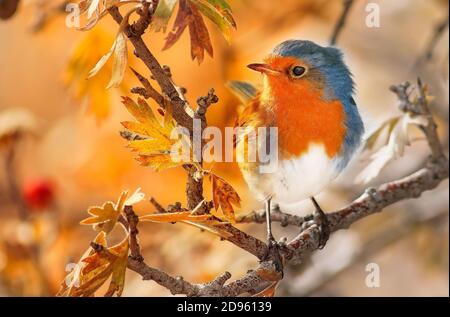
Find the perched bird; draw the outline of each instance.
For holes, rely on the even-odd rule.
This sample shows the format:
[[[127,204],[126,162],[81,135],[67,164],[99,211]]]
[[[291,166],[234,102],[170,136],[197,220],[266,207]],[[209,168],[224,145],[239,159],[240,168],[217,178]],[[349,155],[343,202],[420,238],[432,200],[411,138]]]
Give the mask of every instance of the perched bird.
[[[344,170],[360,145],[364,130],[364,126],[353,98],[354,86],[351,73],[343,60],[343,55],[340,50],[334,47],[322,47],[310,41],[300,40],[290,40],[280,44],[264,59],[264,63],[251,64],[247,67],[263,74],[263,85],[260,91],[249,83],[236,81],[228,83],[231,90],[245,102],[237,122],[241,132],[237,137],[236,150],[239,166],[251,191],[266,202],[266,211],[269,246],[276,244],[271,232],[270,218],[271,202],[288,204],[311,199],[315,207],[314,219],[321,230],[321,248],[329,238],[328,224],[324,212],[313,197],[319,193]],[[258,155],[256,160],[248,160],[248,154],[253,150],[266,151],[274,138],[278,140],[278,148],[268,156],[277,159],[277,166],[267,171],[261,169],[265,164]],[[266,142],[258,142],[261,128],[276,128],[277,133],[267,133]]]

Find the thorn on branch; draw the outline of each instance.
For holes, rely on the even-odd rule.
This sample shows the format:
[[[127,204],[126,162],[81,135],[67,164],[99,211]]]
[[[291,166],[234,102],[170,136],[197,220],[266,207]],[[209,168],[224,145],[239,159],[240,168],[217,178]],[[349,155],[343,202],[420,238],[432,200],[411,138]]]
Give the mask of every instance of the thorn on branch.
[[[134,69],[134,68],[130,67],[133,73],[140,82],[144,88],[140,87],[136,87],[131,90],[132,93],[137,93],[141,95],[146,99],[152,98],[155,102],[157,102],[160,107],[164,109],[166,106],[166,101],[164,97],[151,85],[150,81]]]
[[[166,209],[157,201],[155,201],[157,200],[153,197],[150,198],[150,203],[154,206],[159,213],[167,213]]]

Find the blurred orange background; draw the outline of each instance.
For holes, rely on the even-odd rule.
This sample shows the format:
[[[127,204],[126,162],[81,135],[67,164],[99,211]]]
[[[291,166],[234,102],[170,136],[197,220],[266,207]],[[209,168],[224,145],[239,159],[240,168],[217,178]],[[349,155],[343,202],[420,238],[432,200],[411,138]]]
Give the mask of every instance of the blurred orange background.
[[[120,102],[120,95],[127,94],[125,88],[104,90],[109,80],[109,70],[105,69],[89,84],[98,101],[103,118],[95,117],[91,103],[77,97],[65,81],[68,64],[75,49],[86,37],[103,34],[86,52],[89,57],[87,72],[110,47],[118,26],[107,17],[92,31],[82,32],[65,27],[65,13],[52,15],[39,31],[33,30],[33,24],[43,9],[28,0],[12,19],[0,22],[0,114],[12,108],[26,109],[35,119],[34,131],[17,145],[14,172],[20,186],[36,179],[49,179],[55,190],[55,201],[47,211],[36,213],[31,224],[21,221],[8,191],[7,170],[0,168],[0,296],[54,295],[64,277],[66,264],[79,258],[95,235],[91,228],[78,225],[87,215],[87,208],[117,198],[122,190],[138,188],[164,205],[185,201],[185,172],[180,168],[157,173],[138,164],[119,135],[120,122],[131,118]],[[408,229],[407,233],[384,245],[377,246],[379,236],[402,221],[402,217],[413,209],[425,212],[429,209],[448,211],[448,182],[416,201],[400,203],[391,207],[385,212],[363,220],[349,230],[333,236],[329,246],[312,258],[311,263],[289,269],[277,295],[386,296],[448,296],[448,216],[437,222],[423,223]],[[414,64],[425,49],[435,25],[447,15],[449,1],[387,0],[370,1],[356,0],[338,43],[353,73],[357,88],[356,99],[369,132],[397,113],[395,96],[389,92],[389,86],[421,76],[431,87],[440,132],[448,147],[448,29],[437,45],[433,61]],[[326,45],[342,9],[342,1],[304,0],[230,0],[238,27],[229,46],[212,24],[207,24],[213,40],[214,58],[207,57],[202,65],[191,60],[189,39],[186,33],[171,50],[162,51],[165,34],[149,32],[144,39],[160,62],[170,66],[176,83],[187,88],[187,96],[192,105],[213,86],[221,100],[208,111],[209,124],[222,127],[233,125],[239,103],[225,87],[225,82],[235,79],[260,83],[261,77],[245,68],[248,63],[260,61],[277,43],[292,38],[307,39]],[[207,233],[181,225],[145,225],[141,231],[142,250],[149,264],[195,282],[204,282],[227,270],[236,278],[255,265],[255,258]],[[325,210],[334,210],[348,203],[364,191],[364,186],[353,183],[354,178],[364,165],[364,161],[356,159],[351,168],[320,197]],[[427,155],[426,143],[419,142],[408,149],[404,157],[389,165],[373,183],[378,184],[407,174],[419,166]],[[217,163],[213,169],[234,186],[243,198],[242,213],[261,207],[249,193],[235,164]],[[132,272],[128,272],[124,296],[166,296],[170,293],[153,282],[144,282]],[[366,276],[365,265],[374,262],[381,266],[381,288],[367,288],[364,282]],[[368,2],[380,4],[381,28],[368,28],[365,23]],[[38,241],[42,247],[37,262],[29,260],[22,246]],[[241,228],[259,237],[264,237],[264,226],[246,225]],[[135,206],[139,214],[155,211],[147,201]],[[342,265],[343,269],[323,281],[331,264]],[[294,236],[294,229],[276,228],[277,236]],[[375,249],[358,260],[353,258],[370,245]],[[128,74],[123,85],[131,87],[139,82]],[[132,56],[131,64],[145,75],[145,68]],[[295,211],[312,212],[312,206],[302,203]],[[0,164],[6,162],[5,153],[0,151]]]

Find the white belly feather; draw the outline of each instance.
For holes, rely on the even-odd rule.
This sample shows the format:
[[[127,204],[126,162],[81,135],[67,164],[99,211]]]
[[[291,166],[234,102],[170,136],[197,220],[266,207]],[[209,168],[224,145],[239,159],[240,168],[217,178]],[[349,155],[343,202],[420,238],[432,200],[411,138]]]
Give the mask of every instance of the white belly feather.
[[[273,193],[274,201],[285,203],[294,203],[311,197],[319,193],[333,180],[339,175],[336,166],[336,161],[328,157],[325,148],[322,144],[311,144],[307,152],[297,159],[285,160],[280,160],[278,171],[274,174]]]
[[[280,160],[277,168],[274,173],[266,174],[261,174],[257,173],[250,175],[248,174],[244,176],[252,191],[256,193],[260,199],[266,199],[272,196],[273,202],[289,204],[299,202],[316,195],[322,191],[328,184],[338,176],[337,162],[336,159],[330,159],[327,154],[323,144],[310,144],[309,149],[298,158],[287,160]]]

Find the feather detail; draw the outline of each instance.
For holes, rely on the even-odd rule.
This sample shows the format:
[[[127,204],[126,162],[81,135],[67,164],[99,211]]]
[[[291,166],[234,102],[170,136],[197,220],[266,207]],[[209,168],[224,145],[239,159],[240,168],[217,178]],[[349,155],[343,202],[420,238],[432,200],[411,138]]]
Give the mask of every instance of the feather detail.
[[[250,83],[242,81],[229,81],[226,85],[227,88],[244,104],[246,104],[256,97],[259,93],[259,91],[255,86]]]

